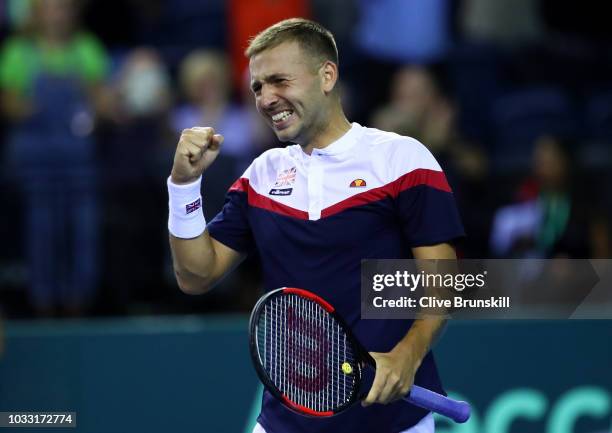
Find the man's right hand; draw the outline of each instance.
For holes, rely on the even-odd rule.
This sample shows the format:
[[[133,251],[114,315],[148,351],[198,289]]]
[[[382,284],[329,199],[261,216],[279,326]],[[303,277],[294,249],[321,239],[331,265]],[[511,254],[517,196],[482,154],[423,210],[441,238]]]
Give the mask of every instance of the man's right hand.
[[[171,181],[176,184],[187,184],[196,181],[202,174],[212,163],[219,153],[221,143],[223,142],[223,136],[215,133],[214,129],[209,127],[195,127],[183,130],[179,140],[175,154],[171,175]]]

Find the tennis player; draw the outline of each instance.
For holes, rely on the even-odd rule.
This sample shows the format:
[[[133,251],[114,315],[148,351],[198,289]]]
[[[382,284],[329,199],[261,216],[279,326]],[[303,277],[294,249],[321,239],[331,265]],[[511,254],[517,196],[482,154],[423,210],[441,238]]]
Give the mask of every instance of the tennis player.
[[[223,210],[207,225],[202,214],[203,199],[200,194],[203,173],[217,157],[223,138],[211,128],[196,127],[182,131],[168,183],[170,212],[168,226],[176,276],[180,289],[189,294],[205,293],[251,251],[257,250],[261,258],[265,288],[269,290],[285,286],[304,288],[316,293],[333,304],[377,362],[374,383],[364,402],[336,416],[322,419],[297,416],[265,391],[256,432],[360,433],[429,433],[435,431],[431,413],[399,400],[414,383],[443,394],[430,346],[443,325],[443,319],[393,320],[360,320],[360,261],[371,258],[393,258],[452,259],[456,257],[451,242],[464,234],[452,193],[441,169],[429,151],[417,140],[348,122],[342,109],[338,86],[339,73],[337,48],[332,34],[317,23],[302,19],[291,19],[277,23],[254,37],[246,51],[257,109],[281,141],[290,145],[263,152],[229,190]]]

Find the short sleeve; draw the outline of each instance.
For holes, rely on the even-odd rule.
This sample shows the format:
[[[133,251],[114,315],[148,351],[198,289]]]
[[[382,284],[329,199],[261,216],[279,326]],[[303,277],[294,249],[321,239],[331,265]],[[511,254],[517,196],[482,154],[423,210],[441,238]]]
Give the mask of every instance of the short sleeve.
[[[404,237],[410,247],[432,245],[452,241],[465,236],[464,230],[453,193],[444,173],[429,151],[420,144],[415,150],[417,154],[410,165],[395,181],[396,207]]]
[[[226,195],[225,203],[222,209],[207,226],[210,236],[221,243],[238,252],[247,253],[255,247],[247,213],[248,209],[248,178],[242,177],[231,186]]]

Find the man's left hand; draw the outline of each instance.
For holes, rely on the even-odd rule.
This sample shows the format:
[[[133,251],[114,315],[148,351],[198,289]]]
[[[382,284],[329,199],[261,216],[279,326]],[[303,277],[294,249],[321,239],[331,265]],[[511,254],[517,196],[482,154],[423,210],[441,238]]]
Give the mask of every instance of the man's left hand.
[[[415,373],[421,363],[406,350],[401,350],[397,347],[390,352],[386,353],[369,352],[376,362],[376,374],[371,388],[367,396],[362,402],[362,406],[367,406],[373,403],[387,404],[393,401],[398,400],[405,396],[410,389],[413,383]]]

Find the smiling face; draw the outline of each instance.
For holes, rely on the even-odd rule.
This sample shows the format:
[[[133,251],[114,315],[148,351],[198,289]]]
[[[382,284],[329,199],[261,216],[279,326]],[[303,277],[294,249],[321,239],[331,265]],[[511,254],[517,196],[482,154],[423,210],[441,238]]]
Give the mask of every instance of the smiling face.
[[[321,131],[325,129],[330,105],[329,88],[323,66],[305,52],[296,41],[287,41],[254,55],[250,60],[251,87],[255,96],[257,109],[276,134],[278,139],[283,142],[294,142],[304,145],[308,143]]]

